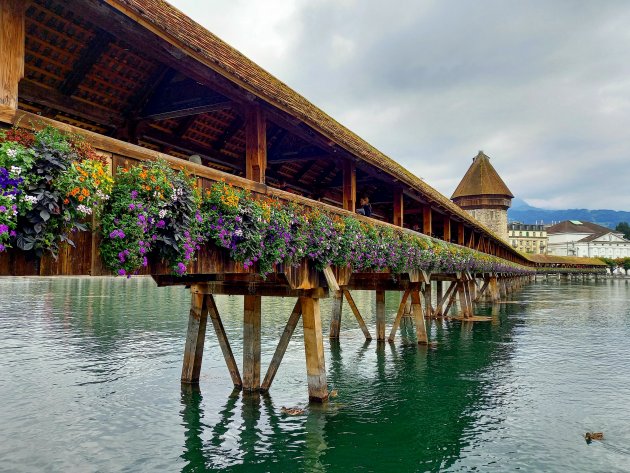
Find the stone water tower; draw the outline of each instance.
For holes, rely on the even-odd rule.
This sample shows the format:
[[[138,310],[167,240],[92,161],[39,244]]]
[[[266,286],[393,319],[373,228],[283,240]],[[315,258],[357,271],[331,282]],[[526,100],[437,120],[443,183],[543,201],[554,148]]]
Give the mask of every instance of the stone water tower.
[[[471,165],[452,195],[451,200],[504,240],[508,241],[508,226],[507,210],[511,205],[511,201],[514,196],[490,163],[490,158],[480,150]]]

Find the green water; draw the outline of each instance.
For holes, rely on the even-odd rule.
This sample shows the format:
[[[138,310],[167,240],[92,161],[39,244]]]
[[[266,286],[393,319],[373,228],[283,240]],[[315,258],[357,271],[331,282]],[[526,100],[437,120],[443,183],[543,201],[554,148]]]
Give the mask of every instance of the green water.
[[[208,332],[200,390],[182,389],[179,380],[190,295],[182,288],[156,288],[149,279],[4,279],[0,280],[0,471],[13,472],[170,472],[175,471],[312,472],[518,471],[583,472],[630,472],[630,288],[625,281],[537,283],[526,287],[505,305],[479,307],[478,314],[494,314],[492,323],[433,322],[429,332],[436,345],[430,348],[417,347],[412,326],[404,326],[395,344],[366,343],[346,305],[339,344],[325,343],[329,385],[339,394],[326,405],[308,407],[302,331],[297,329],[268,397],[244,396],[232,393],[230,379],[213,333]],[[267,366],[295,301],[288,299],[263,299],[263,371]],[[237,359],[241,360],[242,298],[220,296],[216,300]],[[355,300],[374,333],[374,294],[355,292]],[[401,295],[387,293],[388,330]],[[581,436],[587,431],[604,431],[606,440],[587,445]],[[304,415],[286,416],[281,406],[306,408]],[[328,300],[321,301],[325,327],[329,324],[330,305]]]

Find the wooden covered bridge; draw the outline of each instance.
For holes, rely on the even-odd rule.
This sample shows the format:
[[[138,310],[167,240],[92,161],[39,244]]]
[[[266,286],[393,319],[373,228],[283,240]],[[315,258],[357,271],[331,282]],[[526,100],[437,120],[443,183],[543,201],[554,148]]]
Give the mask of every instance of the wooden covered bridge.
[[[413,229],[452,248],[464,247],[506,262],[501,271],[474,272],[437,267],[428,272],[413,268],[395,274],[390,271],[359,273],[348,267],[329,267],[319,270],[306,258],[299,266],[279,266],[264,280],[256,271],[230,259],[228,252],[211,247],[203,248],[184,277],[174,276],[157,262],[144,270],[161,285],[185,284],[192,289],[192,305],[181,381],[198,382],[207,320],[209,314],[235,385],[248,390],[268,390],[299,317],[303,322],[310,398],[320,400],[327,398],[319,298],[331,296],[335,301],[330,337],[339,337],[342,298],[346,298],[367,338],[372,338],[352,300],[351,290],[374,290],[377,310],[376,340],[385,341],[384,291],[398,291],[404,294],[389,337],[392,341],[405,310],[413,314],[419,343],[428,342],[424,318],[446,316],[459,299],[460,317],[473,319],[473,302],[485,295],[494,301],[527,280],[544,263],[531,261],[426,183],[390,159],[221,40],[162,0],[0,0],[0,124],[38,129],[47,125],[84,137],[109,163],[114,179],[119,170],[161,157],[174,167],[187,169],[204,189],[220,179],[252,193],[321,210],[340,216],[356,215],[357,195],[373,196],[373,217],[355,216],[364,223],[410,233]],[[107,275],[99,254],[99,232],[85,232],[76,237],[76,248],[64,247],[57,259],[45,256],[36,263],[21,251],[0,253],[0,275]],[[290,296],[298,298],[265,379],[261,382],[260,353],[261,300],[262,296]],[[214,294],[244,295],[244,356],[242,374],[235,362],[213,299]],[[598,270],[597,262],[583,265],[584,271]]]

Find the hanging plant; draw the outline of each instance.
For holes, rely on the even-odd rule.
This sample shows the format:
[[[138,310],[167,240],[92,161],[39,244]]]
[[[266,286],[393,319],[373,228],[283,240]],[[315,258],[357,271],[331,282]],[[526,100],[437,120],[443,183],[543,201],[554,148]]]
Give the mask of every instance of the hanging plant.
[[[71,236],[75,231],[83,231],[89,229],[88,216],[93,215],[108,197],[112,182],[104,165],[89,145],[75,137],[71,137],[51,127],[47,127],[34,133],[19,128],[0,132],[0,226],[0,251],[13,246],[41,257],[46,251],[56,257],[63,241],[74,246]]]
[[[165,260],[176,274],[186,274],[187,266],[193,259],[195,251],[199,248],[200,238],[198,229],[201,223],[201,216],[198,211],[200,203],[200,196],[195,184],[195,180],[184,173],[172,170],[166,162],[160,160],[129,168],[118,168],[116,181],[112,193],[112,197],[107,204],[102,215],[102,230],[104,238],[101,248],[101,255],[106,266],[120,275],[128,275],[137,274],[142,267],[148,266],[150,257],[154,256]]]

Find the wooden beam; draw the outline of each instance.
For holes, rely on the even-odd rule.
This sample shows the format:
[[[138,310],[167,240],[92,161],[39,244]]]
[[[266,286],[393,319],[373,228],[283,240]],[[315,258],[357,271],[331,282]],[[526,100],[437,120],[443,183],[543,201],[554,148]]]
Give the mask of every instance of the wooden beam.
[[[234,105],[233,101],[226,100],[215,102],[208,100],[208,103],[201,103],[197,105],[191,106],[168,108],[151,112],[141,117],[142,120],[157,121],[187,117],[224,110],[232,108]]]
[[[20,99],[29,101],[41,106],[46,107],[64,113],[78,117],[109,128],[118,128],[123,126],[124,120],[113,111],[110,113],[103,109],[95,106],[78,98],[72,98],[62,94],[51,88],[37,84],[25,79],[20,82],[19,87],[19,95]]]
[[[364,334],[366,340],[373,340],[362,317],[349,291],[344,289],[343,292],[350,307],[358,322],[360,327]]]
[[[403,227],[404,219],[404,195],[401,188],[395,188],[393,194],[393,216],[392,223],[397,226]]]
[[[381,290],[377,290],[375,294],[376,294],[376,331],[377,341],[385,341],[386,320],[385,319],[385,291]]]
[[[355,162],[350,160],[343,160],[343,209],[353,212],[356,212],[356,169]]]
[[[217,139],[213,144],[212,142],[212,147],[215,151],[219,152],[224,149],[228,141],[242,129],[244,122],[240,115],[236,115],[221,135]]]
[[[181,380],[182,383],[186,383],[195,384],[199,382],[203,353],[207,321],[208,310],[205,295],[195,292],[191,290],[192,296],[187,335],[184,352]]]
[[[430,205],[427,205],[423,206],[423,233],[427,235],[432,235],[433,231],[432,230],[432,216],[431,207]]]
[[[25,12],[26,2],[22,0],[0,0],[0,58],[1,62],[0,71],[0,105],[11,110],[16,110],[18,106],[18,83],[24,76],[25,40]]]
[[[298,322],[302,313],[300,299],[298,299],[291,313],[269,366],[266,374],[260,389],[263,392],[267,392],[270,388],[287,348]]]
[[[257,391],[260,387],[260,371],[261,349],[261,296],[244,295],[244,302],[243,342],[243,389],[247,391]]]
[[[428,344],[428,337],[427,333],[425,320],[420,299],[419,289],[411,290],[411,307],[412,313],[416,327],[417,343],[420,344]]]
[[[91,69],[98,61],[108,48],[113,39],[111,35],[102,30],[97,30],[96,34],[92,39],[89,44],[86,45],[73,65],[71,71],[60,85],[58,89],[60,93],[67,96],[71,96],[75,93],[79,86]]]
[[[443,290],[443,281],[439,280],[436,280],[436,306],[433,312],[433,317],[442,317],[442,310],[444,297]]]
[[[443,237],[444,241],[449,242],[451,241],[451,220],[449,215],[444,215],[443,220]]]
[[[304,164],[300,170],[295,175],[292,179],[294,181],[299,184],[303,177],[307,174],[317,165],[317,161],[311,160],[307,161],[309,162],[304,163]]]
[[[210,318],[227,366],[231,376],[231,378],[235,388],[241,389],[243,384],[238,367],[236,362],[226,333],[215,302],[214,298],[212,294],[205,294],[206,301],[205,302],[209,312]]]
[[[334,339],[339,339],[343,302],[343,296],[342,289],[333,293],[332,300],[332,312],[330,326],[329,338]]]
[[[464,224],[463,222],[459,222],[457,227],[458,229],[457,243],[462,246],[465,245],[465,229]]]
[[[246,114],[246,178],[261,183],[265,183],[265,173],[267,165],[266,126],[266,121],[264,116],[260,107],[256,106],[247,107]]]
[[[392,326],[388,340],[389,342],[393,342],[402,318],[404,314],[407,303],[408,298],[410,294],[410,288],[404,291],[401,302],[399,306],[398,311]]]
[[[299,301],[301,305],[304,337],[308,385],[309,401],[322,402],[328,399],[328,391],[322,331],[319,299],[311,297],[301,297]]]

